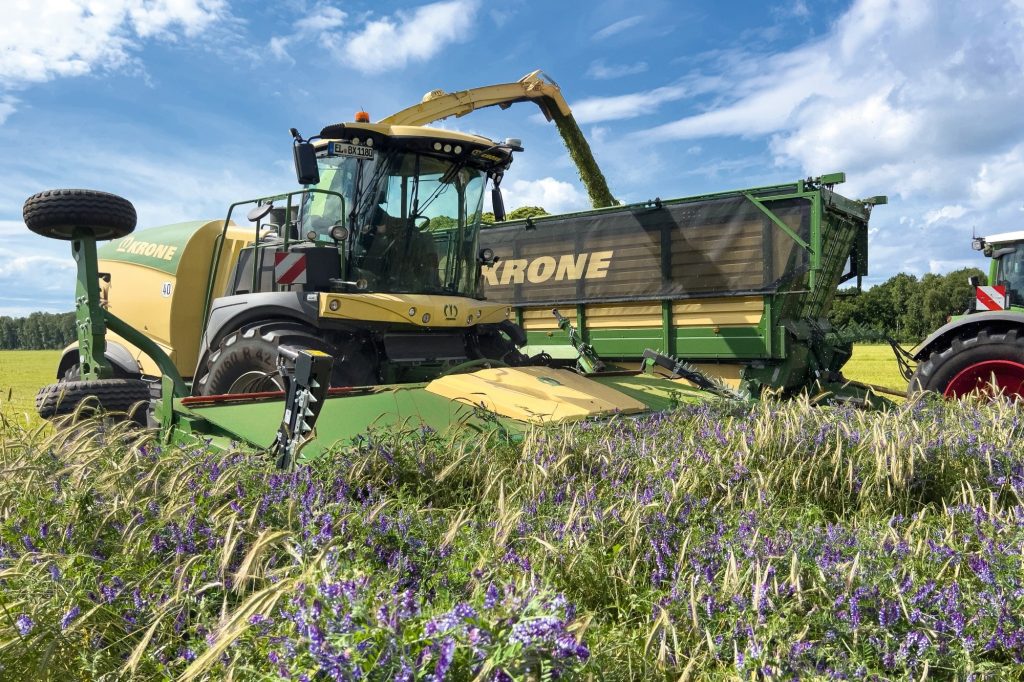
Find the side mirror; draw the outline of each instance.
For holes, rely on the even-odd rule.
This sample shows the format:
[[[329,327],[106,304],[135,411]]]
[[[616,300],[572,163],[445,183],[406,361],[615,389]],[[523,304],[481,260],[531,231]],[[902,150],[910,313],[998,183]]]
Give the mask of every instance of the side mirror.
[[[502,194],[498,187],[493,187],[491,197],[492,208],[496,222],[505,222],[506,217]]]
[[[296,141],[293,147],[295,171],[297,180],[300,185],[317,185],[320,181],[320,177],[314,148],[312,143],[304,141]]]
[[[251,222],[255,223],[267,217],[274,209],[273,203],[265,203],[267,204],[258,205],[252,208],[247,214],[247,219]]]
[[[971,287],[976,287],[980,286],[980,279],[977,275],[972,275],[968,277],[968,282]]]

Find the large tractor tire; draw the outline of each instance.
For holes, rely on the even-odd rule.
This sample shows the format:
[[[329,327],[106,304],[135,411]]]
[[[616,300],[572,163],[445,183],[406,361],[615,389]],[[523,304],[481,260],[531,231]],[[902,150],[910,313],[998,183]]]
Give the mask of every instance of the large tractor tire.
[[[949,347],[932,353],[925,361],[919,364],[910,382],[910,392],[932,391],[950,398],[957,398],[974,392],[991,393],[993,379],[999,391],[1007,395],[1024,399],[1024,333],[1015,328],[1004,332],[992,333],[982,329],[975,335],[955,339]]]
[[[77,189],[60,189],[40,192],[28,198],[23,207],[23,219],[30,230],[45,237],[66,240],[74,240],[76,230],[87,230],[97,240],[109,240],[123,237],[134,231],[137,219],[135,208],[129,201],[113,194],[93,190]]]
[[[223,339],[218,348],[210,354],[205,369],[195,386],[194,391],[197,395],[212,395],[265,392],[283,390],[284,383],[277,366],[278,348],[285,345],[298,348],[319,350],[334,356],[331,385],[335,387],[369,385],[377,382],[371,361],[357,352],[339,354],[338,350],[318,338],[314,329],[299,324],[283,323],[265,323],[233,332]]]
[[[40,416],[46,419],[51,419],[73,414],[85,400],[82,416],[91,416],[97,407],[105,412],[126,414],[132,419],[141,424],[145,424],[150,394],[149,385],[142,380],[119,378],[87,381],[62,381],[41,388],[36,396],[36,409]]]

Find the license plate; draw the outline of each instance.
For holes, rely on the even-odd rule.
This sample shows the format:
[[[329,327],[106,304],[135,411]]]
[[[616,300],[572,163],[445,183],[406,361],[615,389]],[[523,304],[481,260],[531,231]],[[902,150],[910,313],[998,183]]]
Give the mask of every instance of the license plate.
[[[372,147],[338,142],[332,144],[331,154],[335,156],[345,156],[354,157],[362,159],[373,159],[374,151]]]

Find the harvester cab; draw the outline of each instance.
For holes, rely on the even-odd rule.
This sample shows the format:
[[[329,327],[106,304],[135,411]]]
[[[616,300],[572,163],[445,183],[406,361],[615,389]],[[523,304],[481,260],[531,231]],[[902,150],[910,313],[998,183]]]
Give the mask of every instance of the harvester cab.
[[[524,341],[507,305],[483,301],[480,279],[481,264],[491,261],[477,243],[486,186],[496,184],[521,147],[516,140],[500,144],[482,137],[422,127],[370,123],[365,120],[328,126],[309,141],[293,130],[296,171],[302,190],[233,203],[224,220],[182,223],[149,229],[141,236],[120,234],[97,250],[108,311],[152,341],[170,361],[176,382],[196,395],[282,391],[283,381],[276,361],[281,345],[316,350],[334,356],[331,386],[361,386],[431,380],[463,363],[492,360],[514,365],[524,360],[515,345]],[[126,337],[119,326],[108,334],[102,358],[112,376],[154,381],[170,373],[142,348],[138,336]],[[58,370],[58,379],[89,378],[80,371],[80,343],[66,348]]]
[[[248,217],[256,224],[252,243],[241,249],[222,296],[210,297],[193,392],[200,395],[255,392],[282,389],[273,363],[277,347],[285,344],[323,351],[336,358],[331,384],[338,387],[430,380],[462,363],[490,359],[517,365],[522,359],[511,340],[517,338],[507,306],[485,303],[480,293],[480,256],[478,239],[485,189],[508,168],[518,144],[496,143],[482,137],[420,127],[368,123],[368,119],[328,126],[308,141],[293,130],[297,180],[306,188],[289,194],[254,200]],[[214,293],[221,255],[216,254],[209,274],[209,291]],[[224,251],[232,216],[229,212],[219,250]]]

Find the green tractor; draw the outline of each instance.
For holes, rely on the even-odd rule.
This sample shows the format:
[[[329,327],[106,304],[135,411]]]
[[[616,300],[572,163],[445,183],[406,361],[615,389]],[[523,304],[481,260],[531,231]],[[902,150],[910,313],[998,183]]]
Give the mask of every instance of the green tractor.
[[[910,382],[910,392],[933,391],[953,399],[977,391],[985,393],[996,391],[1009,396],[1024,397],[1024,230],[974,238],[971,246],[991,259],[988,282],[984,285],[974,277],[971,282],[977,293],[966,314],[953,318],[910,352],[918,364]]]

